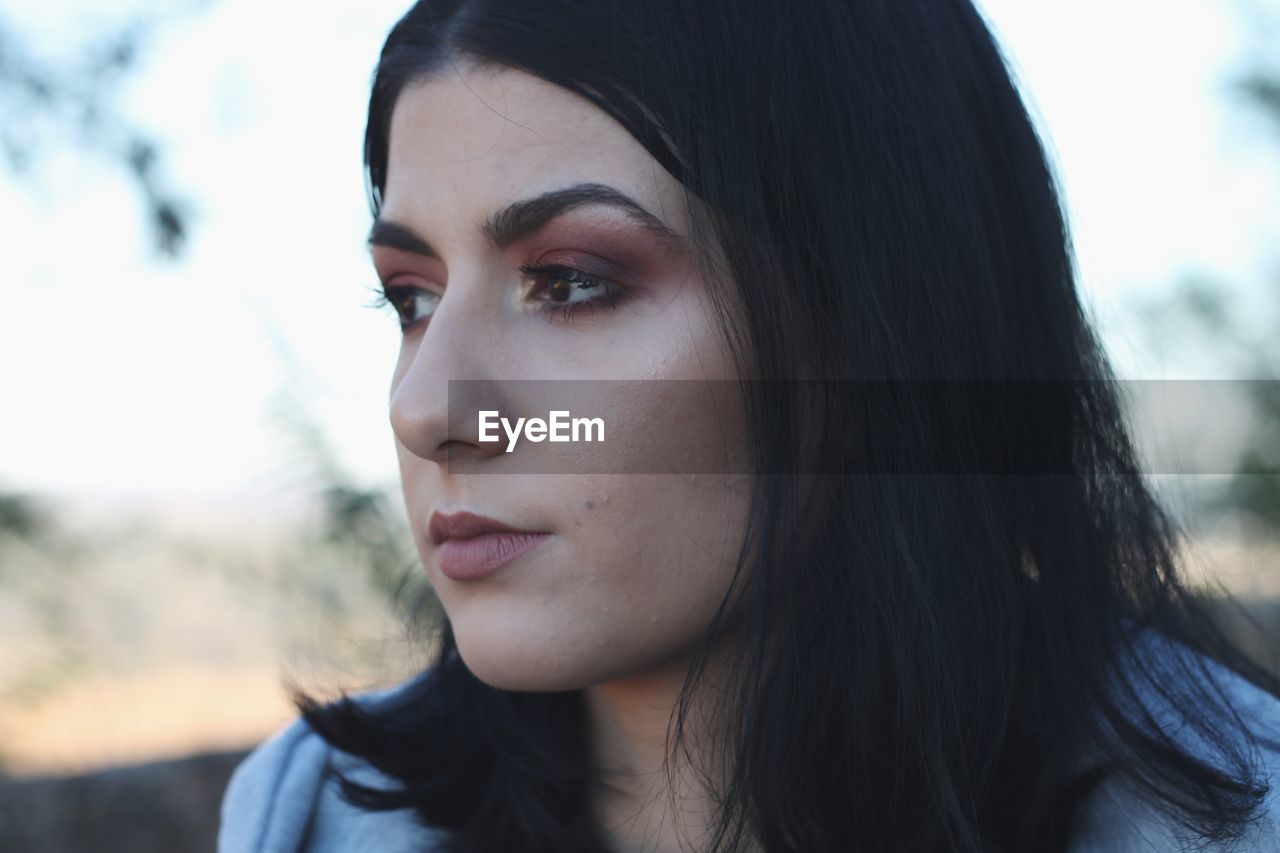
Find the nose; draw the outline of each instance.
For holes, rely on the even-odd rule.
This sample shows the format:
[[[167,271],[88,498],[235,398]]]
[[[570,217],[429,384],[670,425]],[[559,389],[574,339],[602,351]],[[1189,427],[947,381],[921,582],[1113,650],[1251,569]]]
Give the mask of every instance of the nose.
[[[444,467],[449,463],[474,463],[502,451],[499,444],[479,441],[479,429],[474,396],[482,389],[492,387],[497,377],[491,359],[495,349],[488,343],[496,330],[483,328],[483,313],[469,311],[457,292],[453,299],[443,297],[415,343],[404,342],[391,387],[389,413],[392,430],[400,444],[410,453]]]

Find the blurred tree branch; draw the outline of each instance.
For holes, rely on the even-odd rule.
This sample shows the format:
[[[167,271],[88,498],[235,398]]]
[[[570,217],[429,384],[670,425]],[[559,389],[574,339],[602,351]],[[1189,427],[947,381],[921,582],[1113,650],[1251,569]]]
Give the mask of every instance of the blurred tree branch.
[[[155,252],[166,259],[179,257],[188,239],[191,205],[162,177],[160,147],[153,135],[122,113],[116,102],[121,84],[127,79],[156,24],[150,20],[136,22],[79,49],[71,58],[44,60],[25,50],[17,27],[9,20],[0,17],[0,152],[13,175],[28,178],[36,161],[59,146],[69,145],[86,154],[102,157],[126,173],[142,197]]]
[[[1242,309],[1231,286],[1215,278],[1198,275],[1185,277],[1171,295],[1145,306],[1164,333],[1179,328],[1208,340],[1229,360],[1234,374],[1252,380],[1244,383],[1255,418],[1255,428],[1247,444],[1240,451],[1226,492],[1213,502],[1213,509],[1242,511],[1259,523],[1265,535],[1280,539],[1280,348],[1275,331],[1280,328],[1280,269],[1272,269],[1264,290],[1270,297]],[[1265,53],[1255,60],[1255,67],[1239,76],[1231,89],[1247,109],[1271,120],[1272,126],[1280,130],[1280,67],[1273,40],[1264,47]],[[1267,31],[1280,19],[1261,21]]]
[[[410,632],[435,630],[441,616],[439,604],[421,569],[412,534],[402,513],[395,511],[391,494],[382,489],[359,485],[342,464],[319,420],[310,412],[304,400],[307,395],[296,376],[281,387],[270,404],[269,419],[282,434],[291,451],[280,467],[291,478],[301,471],[314,487],[320,510],[319,528],[308,548],[338,554],[341,561],[364,570],[370,584],[394,610]]]
[[[1240,92],[1255,103],[1262,113],[1275,119],[1280,128],[1280,78],[1265,72],[1256,72],[1245,77],[1237,84]]]

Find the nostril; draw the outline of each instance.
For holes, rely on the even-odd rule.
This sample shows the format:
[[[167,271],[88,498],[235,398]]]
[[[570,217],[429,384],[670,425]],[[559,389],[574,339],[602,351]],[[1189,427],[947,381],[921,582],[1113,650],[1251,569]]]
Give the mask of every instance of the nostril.
[[[476,445],[465,440],[449,439],[439,444],[432,455],[432,459],[439,464],[446,464],[452,460],[457,460],[471,457],[478,449]]]

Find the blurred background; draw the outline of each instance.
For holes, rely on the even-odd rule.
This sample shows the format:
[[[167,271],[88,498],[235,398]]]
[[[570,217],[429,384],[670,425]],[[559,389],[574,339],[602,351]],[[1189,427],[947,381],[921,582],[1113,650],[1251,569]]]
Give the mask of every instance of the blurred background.
[[[369,221],[359,160],[368,83],[383,37],[408,3],[382,0],[320,6],[275,1],[0,0],[0,705],[0,850],[212,850],[221,788],[244,752],[293,718],[285,681],[325,694],[393,684],[422,666],[436,609],[407,534],[385,406],[399,332],[390,315],[368,307],[376,281],[363,244]],[[1189,531],[1188,563],[1206,598],[1238,597],[1222,618],[1260,660],[1279,667],[1280,581],[1280,167],[1280,4],[1242,1],[981,0],[1063,179],[1084,295],[1122,379],[1215,381],[1232,402],[1199,403],[1207,420],[1232,424],[1211,465],[1152,465],[1152,478]],[[1202,437],[1185,407],[1146,453],[1183,455]]]

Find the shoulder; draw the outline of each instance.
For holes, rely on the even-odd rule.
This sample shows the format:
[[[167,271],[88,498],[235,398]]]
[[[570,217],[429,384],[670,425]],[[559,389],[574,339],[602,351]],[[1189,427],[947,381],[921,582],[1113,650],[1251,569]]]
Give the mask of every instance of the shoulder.
[[[367,763],[332,747],[299,716],[258,745],[235,769],[222,798],[217,853],[267,853],[271,851],[385,851],[389,852],[434,850],[443,839],[442,832],[421,826],[410,811],[376,812],[362,810],[341,799],[335,771],[372,786],[391,787],[394,783]],[[389,689],[356,694],[353,698],[365,705],[396,698],[426,676],[422,674]]]
[[[1238,745],[1259,772],[1259,781],[1269,786],[1254,823],[1238,841],[1209,845],[1145,802],[1120,777],[1110,776],[1082,803],[1067,853],[1134,853],[1194,850],[1203,853],[1263,853],[1280,850],[1280,747],[1280,743],[1247,742]],[[1178,677],[1177,660],[1194,667],[1203,663],[1211,682],[1255,735],[1280,742],[1280,699],[1214,661],[1149,630],[1142,637],[1136,649],[1170,678]],[[1177,717],[1160,697],[1148,698],[1147,705],[1161,729],[1190,751],[1212,761],[1204,740]]]

